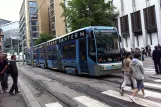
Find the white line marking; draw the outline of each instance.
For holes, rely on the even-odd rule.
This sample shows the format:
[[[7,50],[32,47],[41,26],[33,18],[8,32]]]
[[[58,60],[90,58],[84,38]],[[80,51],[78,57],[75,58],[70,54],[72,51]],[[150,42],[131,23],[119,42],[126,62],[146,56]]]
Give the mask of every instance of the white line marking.
[[[94,99],[90,98],[86,96],[78,96],[80,97],[75,97],[74,99],[79,102],[88,107],[110,107],[110,106],[100,102]]]
[[[150,107],[161,107],[161,103],[160,105],[159,103],[148,100],[141,98],[135,97],[136,103],[143,106]],[[113,97],[127,101],[132,102],[129,97],[130,97],[130,95],[124,94],[124,96],[121,96],[120,93],[112,90],[107,90],[109,91],[102,92],[102,93]]]
[[[145,68],[144,69],[144,70],[153,71],[155,71],[155,69]]]
[[[158,88],[161,89],[161,85],[152,83],[144,82],[144,85],[150,87]]]
[[[161,93],[150,91],[145,89],[145,94],[151,97],[152,97],[156,98],[161,99]],[[129,92],[133,92],[134,91],[130,89],[132,88],[127,86],[124,88],[124,90]],[[141,94],[142,96],[142,92],[141,91],[137,94]]]
[[[64,107],[62,105],[57,102],[55,103],[53,103],[45,104],[46,107]]]
[[[152,80],[156,82],[161,82],[161,79],[156,79],[158,80]]]

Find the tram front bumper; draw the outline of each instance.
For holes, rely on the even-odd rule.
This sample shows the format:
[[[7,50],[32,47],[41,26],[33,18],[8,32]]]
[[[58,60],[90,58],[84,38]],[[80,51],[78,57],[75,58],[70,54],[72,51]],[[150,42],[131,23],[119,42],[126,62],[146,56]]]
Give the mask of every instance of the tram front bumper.
[[[99,76],[111,74],[117,73],[121,73],[121,69],[122,63],[113,63],[109,64],[103,64],[95,65],[94,68],[95,72],[95,76]]]

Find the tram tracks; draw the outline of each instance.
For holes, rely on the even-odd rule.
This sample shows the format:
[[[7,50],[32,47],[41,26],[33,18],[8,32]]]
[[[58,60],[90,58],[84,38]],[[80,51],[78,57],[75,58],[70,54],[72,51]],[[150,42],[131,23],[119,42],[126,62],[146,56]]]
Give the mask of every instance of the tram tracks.
[[[41,85],[39,81],[35,80],[31,77],[26,75],[23,73],[21,74],[33,85],[40,89],[44,92],[46,92],[44,93],[52,97],[54,101],[58,102],[64,106],[62,107],[78,107],[78,104],[73,102],[74,101],[69,102],[64,100],[64,98],[63,98],[59,95],[58,94],[53,92],[46,87],[46,86],[42,84]]]
[[[102,94],[101,91],[95,89],[95,88],[88,86],[90,85],[77,83],[72,82],[72,83],[59,78],[53,77],[50,75],[44,75],[40,73],[38,73],[32,69],[33,72],[37,74],[53,80],[58,82],[64,85],[69,87],[69,88],[81,93],[85,94],[91,97],[107,104],[113,107],[130,107],[128,106],[133,107],[140,107],[140,105],[135,104],[131,102],[129,102],[119,99],[106,95]],[[61,99],[59,98],[57,99],[61,101]],[[68,105],[67,107],[69,107]],[[72,107],[71,105],[70,107]]]

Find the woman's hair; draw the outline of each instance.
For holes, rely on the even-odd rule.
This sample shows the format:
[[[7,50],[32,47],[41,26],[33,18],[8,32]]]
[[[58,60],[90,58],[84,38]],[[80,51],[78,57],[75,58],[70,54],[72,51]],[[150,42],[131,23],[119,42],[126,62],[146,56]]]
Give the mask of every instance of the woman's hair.
[[[140,59],[141,54],[139,53],[135,53],[134,56],[134,58]]]
[[[128,58],[131,54],[131,52],[126,52],[125,58]]]

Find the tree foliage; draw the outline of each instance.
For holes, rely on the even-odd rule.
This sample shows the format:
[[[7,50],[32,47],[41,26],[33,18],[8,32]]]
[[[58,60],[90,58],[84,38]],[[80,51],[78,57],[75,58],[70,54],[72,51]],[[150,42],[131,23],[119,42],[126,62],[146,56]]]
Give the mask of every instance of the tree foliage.
[[[41,43],[45,42],[52,39],[53,37],[51,34],[47,33],[41,33],[39,38],[35,41],[35,45],[37,45]]]
[[[66,4],[68,4],[67,6],[63,3],[61,3],[62,8],[63,6],[64,12],[62,15],[63,16],[66,18],[65,20],[71,29],[71,30],[75,30],[83,27],[92,26],[109,26],[113,24],[112,22],[113,18],[113,11],[115,7],[113,6],[111,1],[105,3],[105,1],[103,0],[71,0]]]

